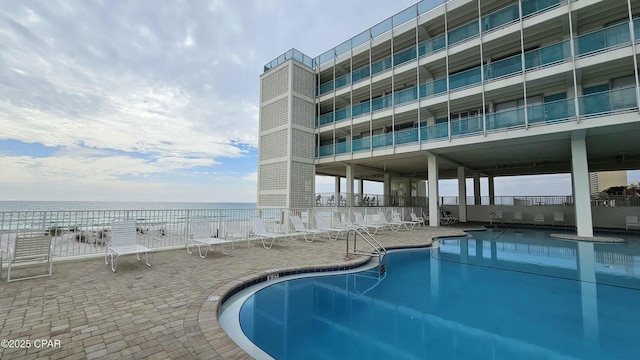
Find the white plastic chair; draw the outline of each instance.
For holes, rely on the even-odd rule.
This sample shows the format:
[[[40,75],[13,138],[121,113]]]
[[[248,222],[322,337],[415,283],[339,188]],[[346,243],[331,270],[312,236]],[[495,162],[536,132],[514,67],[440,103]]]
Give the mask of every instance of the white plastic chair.
[[[311,242],[315,239],[316,235],[320,235],[325,234],[330,240],[331,238],[328,231],[323,229],[315,229],[307,228],[304,224],[299,216],[295,215],[289,215],[291,223],[293,226],[295,231],[303,236],[306,242]]]
[[[118,258],[122,255],[128,255],[135,254],[138,261],[141,261],[141,255],[145,254],[145,262],[150,268],[151,264],[149,261],[149,253],[153,254],[152,250],[139,244],[135,220],[128,220],[126,221],[118,221],[111,224],[110,238],[105,251],[105,265],[109,264],[107,260],[109,255],[111,259],[111,268],[113,272],[116,272]]]
[[[7,282],[43,277],[52,275],[52,254],[53,250],[52,237],[50,233],[43,234],[18,234],[14,241],[13,248],[9,250],[7,258],[8,264],[8,269]],[[44,274],[17,278],[11,279],[11,273],[12,265],[19,263],[34,263],[37,262],[45,263],[48,268],[48,272]],[[0,252],[0,257],[3,255]]]
[[[545,224],[545,222],[544,215],[542,214],[535,214],[533,222],[534,225],[538,224],[543,225]]]
[[[261,218],[258,217],[249,219],[249,221],[252,232],[253,235],[262,241],[263,247],[266,249],[272,249],[273,243],[277,240],[279,245],[284,246],[284,243],[280,240],[288,235],[286,234],[269,232],[266,227]],[[269,242],[267,246],[267,241]]]
[[[423,217],[418,217],[414,212],[410,212],[410,216],[413,222],[419,226],[424,226],[426,225],[425,220]]]
[[[520,222],[522,225],[523,221],[523,215],[522,211],[518,210],[514,211],[513,219],[512,220],[512,224],[516,222]]]
[[[354,214],[356,225],[362,228],[366,228],[368,230],[373,230],[373,235],[375,235],[379,229],[380,230],[385,229],[385,225],[382,225],[369,222],[365,221],[365,219],[362,213],[360,212],[354,212]]]
[[[630,230],[632,228],[636,228],[640,229],[640,223],[638,219],[638,216],[626,216],[626,230]]]
[[[444,225],[450,224],[454,224],[458,222],[458,219],[446,211],[441,209],[441,214],[440,223]]]
[[[212,237],[212,234],[209,221],[204,218],[195,218],[190,221],[190,235],[186,241],[186,249],[189,254],[193,254],[193,248],[198,247],[199,256],[204,259],[207,255],[209,251],[215,251],[215,245],[221,245],[223,249],[223,254],[229,255],[228,251],[225,251],[224,246],[229,244],[233,249],[233,241],[223,238]],[[204,255],[202,249],[204,246]]]
[[[329,238],[330,239],[335,241],[343,232],[345,233],[349,230],[346,228],[335,228],[328,224],[322,214],[316,212],[314,215],[316,222],[318,230],[326,231]],[[335,233],[335,237],[331,237],[331,233]]]
[[[565,213],[556,211],[555,213],[554,211],[554,218],[552,222],[552,225],[555,225],[555,223],[562,223],[565,227],[566,225],[566,223],[564,218],[564,214]]]

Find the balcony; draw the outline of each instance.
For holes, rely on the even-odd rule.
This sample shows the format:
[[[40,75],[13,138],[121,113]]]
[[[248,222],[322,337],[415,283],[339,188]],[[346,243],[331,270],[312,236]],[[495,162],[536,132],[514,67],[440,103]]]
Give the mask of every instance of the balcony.
[[[319,157],[341,154],[402,145],[416,144],[442,140],[459,137],[483,135],[485,132],[502,131],[515,128],[524,128],[528,126],[541,126],[552,125],[556,123],[570,121],[578,115],[583,118],[600,116],[638,109],[635,87],[624,88],[585,95],[578,98],[578,111],[576,111],[575,99],[563,99],[540,104],[531,104],[524,108],[512,109],[469,118],[459,119],[427,126],[423,123],[419,128],[400,130],[391,133],[376,135],[371,138],[365,137],[353,139],[353,149],[350,142],[336,144],[335,149],[333,145],[321,146],[318,151]],[[412,98],[414,93],[406,98]]]

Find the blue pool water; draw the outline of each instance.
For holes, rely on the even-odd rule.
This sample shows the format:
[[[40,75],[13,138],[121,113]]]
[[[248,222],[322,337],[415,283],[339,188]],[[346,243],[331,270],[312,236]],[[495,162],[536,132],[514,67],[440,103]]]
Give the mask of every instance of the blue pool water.
[[[597,244],[549,239],[543,231],[491,230],[484,232],[473,232],[471,238],[443,240],[438,249],[395,252],[388,254],[386,277],[380,280],[375,269],[357,273],[303,278],[284,281],[269,286],[248,297],[240,309],[240,325],[245,335],[262,350],[277,359],[590,359],[640,359],[640,242],[635,240],[622,244]]]

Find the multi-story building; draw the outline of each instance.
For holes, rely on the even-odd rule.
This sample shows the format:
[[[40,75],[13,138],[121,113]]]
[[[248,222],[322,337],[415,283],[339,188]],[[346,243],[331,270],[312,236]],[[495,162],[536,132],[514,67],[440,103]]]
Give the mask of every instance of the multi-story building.
[[[353,180],[362,179],[385,181],[385,194],[391,191],[392,181],[428,181],[430,223],[437,227],[439,210],[438,182],[431,179],[458,178],[460,185],[458,217],[466,221],[466,177],[473,177],[479,190],[479,177],[487,177],[491,197],[494,176],[572,173],[575,220],[579,236],[593,235],[588,172],[640,168],[640,133],[638,59],[640,27],[640,0],[425,0],[385,20],[313,59],[293,49],[266,65],[261,80],[260,165],[258,187],[258,206],[313,206],[313,174],[347,177],[347,193],[353,194]]]
[[[598,196],[602,192],[612,187],[619,186],[628,186],[627,171],[610,171],[608,172],[598,172],[590,173],[590,191],[592,196]]]

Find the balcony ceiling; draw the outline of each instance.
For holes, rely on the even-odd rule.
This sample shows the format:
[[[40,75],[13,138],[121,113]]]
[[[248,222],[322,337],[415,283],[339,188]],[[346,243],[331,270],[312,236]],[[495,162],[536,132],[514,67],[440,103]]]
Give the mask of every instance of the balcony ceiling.
[[[441,179],[457,178],[457,168],[462,165],[467,169],[469,177],[475,170],[485,176],[507,176],[564,173],[571,173],[571,131],[514,138],[507,132],[491,134],[486,138],[478,136],[433,144],[442,146],[428,151],[439,156],[439,171]],[[629,170],[640,169],[640,122],[633,122],[620,125],[586,129],[586,135],[589,171]],[[316,173],[320,175],[345,176],[345,164],[353,164],[355,177],[365,179],[382,181],[385,171],[393,176],[412,177],[422,179],[427,179],[427,151],[400,152],[404,148],[398,147],[395,154],[316,165]],[[470,143],[471,138],[480,142]],[[585,121],[598,121],[597,118]],[[391,151],[388,149],[375,152]],[[514,132],[532,130],[515,130]]]

